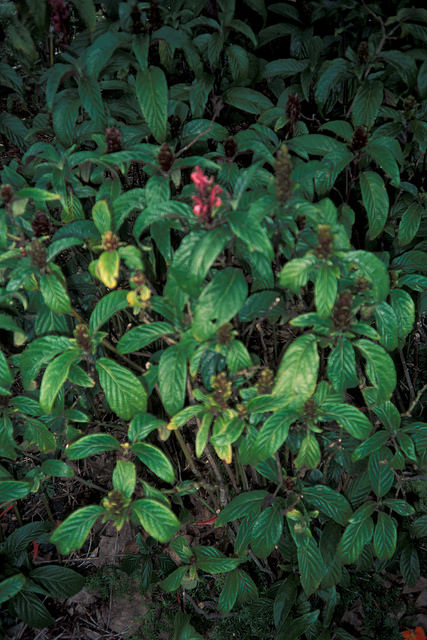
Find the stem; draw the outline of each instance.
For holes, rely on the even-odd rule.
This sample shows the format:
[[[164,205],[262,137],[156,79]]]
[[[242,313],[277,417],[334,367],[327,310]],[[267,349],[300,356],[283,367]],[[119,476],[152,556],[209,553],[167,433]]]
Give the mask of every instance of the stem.
[[[207,134],[211,130],[216,119],[219,114],[219,108],[217,107],[214,111],[212,119],[207,129],[199,133],[194,139],[175,154],[175,159],[179,157],[180,156],[198,141],[203,135]]]
[[[174,432],[177,440],[179,444],[189,466],[192,472],[197,478],[201,478],[201,475],[195,466],[193,458],[180,430],[176,429]]]
[[[236,478],[232,469],[228,463],[224,462],[223,463],[231,483],[233,487],[236,492],[239,492],[239,488],[237,484]]]
[[[20,526],[23,526],[23,522],[18,508],[16,504],[13,505],[13,510]]]
[[[228,500],[227,491],[222,478],[221,474],[217,465],[213,457],[208,443],[205,448],[205,454],[216,477],[218,483],[220,504],[223,509],[226,505]]]
[[[132,368],[139,372],[144,374],[146,373],[146,369],[135,363],[124,355],[118,353],[116,349],[110,342],[105,339],[103,339],[101,343],[103,346],[125,362]],[[71,312],[73,316],[77,319],[80,324],[86,324],[86,322],[75,309],[72,309]]]
[[[46,510],[48,517],[54,525],[56,525],[56,521],[54,517],[50,508],[49,503],[46,496],[43,491],[40,491],[39,496]]]
[[[399,354],[405,376],[409,389],[411,401],[412,402],[414,401],[416,396],[414,388],[410,377],[408,368],[405,360],[404,355],[402,350],[399,350]]]
[[[400,23],[393,28],[387,36],[384,23],[381,17],[375,13],[365,4],[364,0],[362,0],[362,4],[366,11],[371,14],[374,18],[380,25],[382,35],[380,41],[374,54],[372,62],[368,65],[363,74],[362,81],[366,79],[370,72],[376,60],[383,48],[387,39],[400,25]],[[354,103],[362,88],[362,83],[361,83],[356,93],[346,114],[346,119],[349,117],[353,109]]]
[[[412,402],[411,403],[407,411],[401,415],[403,416],[401,417],[411,417],[413,409],[414,409],[417,404],[420,400],[423,394],[427,389],[427,384],[425,384],[418,392],[416,396]]]

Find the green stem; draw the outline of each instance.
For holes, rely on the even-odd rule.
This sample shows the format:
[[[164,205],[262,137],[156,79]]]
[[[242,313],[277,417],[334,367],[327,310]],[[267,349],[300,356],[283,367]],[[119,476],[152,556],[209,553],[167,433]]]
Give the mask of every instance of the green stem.
[[[180,430],[176,429],[174,432],[177,440],[179,444],[189,466],[193,474],[198,478],[202,477],[201,476],[194,463],[192,456]]]
[[[46,510],[48,517],[54,525],[56,525],[56,521],[53,515],[51,510],[46,496],[43,492],[44,491],[39,491],[39,496]]]

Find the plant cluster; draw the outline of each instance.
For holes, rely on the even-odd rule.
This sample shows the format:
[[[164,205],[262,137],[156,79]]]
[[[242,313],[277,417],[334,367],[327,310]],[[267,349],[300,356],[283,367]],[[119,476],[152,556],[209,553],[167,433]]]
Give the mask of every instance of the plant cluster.
[[[146,589],[156,582],[165,592],[190,591],[214,575],[221,586],[217,606],[222,615],[249,601],[273,621],[276,640],[348,640],[353,637],[333,616],[353,574],[399,568],[404,583],[414,586],[420,575],[419,541],[427,536],[427,515],[418,511],[410,484],[422,478],[427,461],[427,424],[420,419],[425,390],[426,228],[424,192],[427,94],[427,11],[396,0],[387,4],[355,0],[268,3],[262,0],[166,1],[7,0],[0,3],[0,26],[4,33],[0,127],[5,150],[16,155],[1,168],[0,243],[0,457],[0,504],[14,509],[39,494],[53,522],[49,539],[63,556],[82,548],[97,521],[112,522],[119,530],[129,521],[144,534]],[[2,572],[0,603],[31,626],[45,626],[52,621],[37,595],[68,595],[66,585],[80,586],[59,566],[30,569],[25,549],[40,533],[23,534],[28,524],[17,529],[2,545],[18,544],[18,551]],[[92,487],[91,498],[55,523],[44,489],[69,479]],[[202,638],[186,612],[176,616],[174,639]],[[90,468],[100,454],[110,478],[99,486]],[[269,597],[259,597],[259,572],[269,578]],[[160,545],[166,545],[170,563],[163,563]],[[199,522],[200,508],[212,515]],[[195,537],[194,527],[209,533]]]

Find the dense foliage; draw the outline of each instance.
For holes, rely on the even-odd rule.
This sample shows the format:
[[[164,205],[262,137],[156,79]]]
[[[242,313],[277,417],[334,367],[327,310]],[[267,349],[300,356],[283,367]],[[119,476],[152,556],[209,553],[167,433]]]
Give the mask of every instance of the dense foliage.
[[[4,510],[38,493],[46,504],[45,486],[72,477],[92,487],[92,503],[79,505],[52,531],[52,522],[25,524],[3,541],[0,552],[7,557],[0,585],[0,603],[30,625],[44,627],[53,621],[42,600],[45,595],[66,596],[82,587],[78,574],[57,564],[32,569],[27,552],[29,542],[50,539],[65,556],[83,546],[97,520],[135,524],[146,560],[146,588],[158,581],[164,591],[191,590],[208,575],[223,574],[217,608],[225,615],[240,603],[258,599],[258,575],[268,576],[269,590],[259,602],[274,623],[276,640],[351,638],[334,621],[334,611],[353,573],[398,569],[407,585],[415,585],[420,573],[419,540],[427,535],[427,514],[416,511],[411,481],[420,477],[427,461],[427,425],[419,419],[424,394],[426,275],[425,171],[427,90],[427,11],[402,0],[388,3],[333,0],[270,3],[258,0],[128,2],[81,0],[1,0],[0,16],[3,44],[0,133],[9,158],[1,170],[0,249],[0,402],[0,502]],[[212,519],[198,523],[214,532],[195,546],[188,532],[196,503],[208,508]],[[175,619],[175,639],[202,638],[184,614]],[[90,466],[100,454],[112,480],[99,488]],[[158,572],[155,557],[164,547],[173,560]]]

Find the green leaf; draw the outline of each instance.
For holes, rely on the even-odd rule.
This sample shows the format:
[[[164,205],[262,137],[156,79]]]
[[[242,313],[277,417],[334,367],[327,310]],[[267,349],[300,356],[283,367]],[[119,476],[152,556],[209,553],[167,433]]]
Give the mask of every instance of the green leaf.
[[[382,347],[368,340],[362,339],[354,343],[359,350],[366,361],[366,372],[369,379],[376,389],[377,394],[376,403],[380,404],[389,399],[396,385],[396,374],[394,364],[391,358]]]
[[[367,212],[369,227],[368,236],[371,240],[377,237],[383,230],[388,217],[389,207],[389,200],[386,188],[383,180],[377,173],[370,171],[363,171],[360,176],[360,184],[363,204]]]
[[[350,519],[350,524],[355,524],[367,519],[376,510],[377,506],[376,502],[370,500],[363,503],[353,514]],[[367,498],[369,490],[365,494]]]
[[[114,469],[112,479],[114,489],[119,490],[126,498],[130,499],[136,487],[136,467],[132,462],[123,460],[118,460]]]
[[[211,574],[218,574],[225,573],[231,571],[237,567],[240,562],[240,558],[231,558],[222,556],[218,557],[202,557],[198,556],[196,564],[197,568]],[[200,550],[200,548],[196,548],[195,553]]]
[[[324,574],[324,564],[322,556],[316,542],[313,537],[305,539],[304,544],[298,545],[297,552],[300,575],[301,585],[307,597],[313,594],[319,586]]]
[[[74,476],[74,470],[67,463],[61,460],[47,459],[42,462],[41,466],[42,472],[53,477],[60,477],[69,478]]]
[[[282,270],[280,276],[280,282],[281,286],[289,288],[294,293],[299,293],[301,287],[306,285],[311,273],[313,273],[313,267],[316,261],[314,255],[310,255],[303,258],[296,258],[288,261]]]
[[[100,86],[97,80],[92,76],[84,76],[79,79],[78,88],[80,99],[83,106],[87,113],[89,114],[90,118],[96,122],[98,126],[105,126],[105,111]]]
[[[323,485],[317,485],[310,487],[306,487],[303,491],[303,499],[326,515],[334,520],[339,524],[345,526],[352,514],[352,511],[349,503],[345,497],[330,487]]]
[[[283,517],[281,514],[280,509],[275,506],[270,506],[263,510],[253,525],[250,542],[252,550],[257,557],[266,558],[273,550],[279,540],[283,530]]]
[[[213,336],[221,325],[225,324],[239,312],[247,296],[247,286],[245,278],[240,270],[228,267],[222,271],[218,271],[210,282],[203,290],[194,309],[194,317],[192,327],[194,337],[199,340],[205,340]]]
[[[309,65],[310,61],[307,59],[303,60],[287,59],[278,59],[267,63],[263,72],[263,78],[267,79],[278,76],[284,79],[297,74],[306,69]]]
[[[103,251],[96,262],[96,275],[106,287],[112,289],[116,288],[119,275],[120,261],[120,255],[118,251],[114,250]]]
[[[100,200],[96,202],[92,209],[92,218],[97,228],[101,235],[112,229],[111,218],[111,213],[108,204],[106,200]]]
[[[16,195],[22,198],[29,198],[33,199],[36,204],[41,204],[47,201],[54,201],[60,199],[60,195],[43,189],[31,187],[24,187],[18,191]]]
[[[28,145],[26,141],[26,137],[28,133],[28,130],[22,120],[15,115],[7,112],[3,110],[0,114],[0,131],[12,144],[16,145],[19,149],[23,150],[27,149]]]
[[[85,577],[74,571],[66,567],[51,565],[37,567],[30,572],[29,577],[36,582],[37,582],[47,591],[49,595],[55,598],[67,598],[78,592],[83,588],[85,581]]]
[[[370,252],[359,250],[357,251],[351,251],[347,253],[347,260],[359,271],[360,275],[367,279],[371,284],[371,290],[377,302],[383,301],[387,296],[390,288],[388,271],[383,262],[377,256]]]
[[[198,240],[192,250],[189,251],[188,260],[174,260],[173,267],[173,271],[180,285],[184,291],[195,297],[199,294],[201,285],[208,272],[212,265],[221,253],[230,238],[230,232],[222,227],[206,232]]]
[[[0,349],[0,386],[3,387],[9,388],[13,381],[13,378],[8,365],[6,358]]]
[[[79,366],[73,364],[68,374],[68,378],[73,384],[87,388],[91,388],[95,386],[95,381]]]
[[[391,498],[383,500],[383,504],[391,509],[400,515],[405,516],[409,516],[415,514],[415,509],[404,500],[400,499]]]
[[[89,30],[90,31],[94,31],[96,24],[96,9],[93,0],[71,0],[72,4],[76,7],[78,13],[84,23]]]
[[[393,485],[394,483],[394,475],[390,463],[390,461],[386,455],[382,455],[382,451],[378,451],[373,454],[370,457],[368,465],[368,474],[371,486],[372,489],[379,498],[387,494]]]
[[[31,444],[35,444],[42,453],[47,453],[55,451],[57,444],[55,436],[42,421],[27,416],[27,422],[25,428],[25,437],[29,442]]]
[[[307,154],[314,155],[323,156],[331,152],[343,152],[346,148],[344,144],[330,136],[319,134],[309,134],[296,137],[291,140],[287,143],[288,148],[301,156],[306,158]]]
[[[297,337],[288,348],[279,366],[273,391],[273,395],[279,395],[290,400],[297,400],[302,405],[314,392],[316,387],[319,367],[319,357],[317,346],[316,336],[312,334]]]
[[[374,534],[373,543],[375,553],[379,559],[383,561],[388,560],[393,557],[396,549],[397,535],[397,531],[395,522],[390,516],[383,512],[379,512]]]
[[[347,142],[351,142],[353,134],[353,128],[350,123],[342,120],[335,120],[333,121],[326,122],[319,127],[320,131],[326,130],[334,133],[343,139]]]
[[[258,598],[258,590],[255,583],[249,575],[243,570],[239,569],[239,579],[238,596],[238,600],[240,603],[244,603],[248,601],[254,600]]]
[[[17,325],[14,321],[14,320],[11,316],[1,313],[0,314],[0,328],[5,330],[19,333],[23,333],[23,332],[22,328]]]
[[[319,616],[320,612],[318,609],[304,614],[297,618],[289,620],[285,625],[285,630],[277,636],[278,640],[299,640],[305,632],[308,637],[311,628],[315,628],[315,624]],[[324,634],[321,633],[316,636],[319,640],[325,640]],[[329,640],[330,636],[326,636],[326,640]]]
[[[170,544],[170,548],[175,552],[182,562],[189,562],[193,554],[192,550],[187,541],[183,536],[179,536],[173,539]]]
[[[325,104],[331,91],[335,89],[341,80],[345,78],[347,74],[349,63],[342,58],[336,58],[329,64],[324,72],[320,76],[317,82],[315,93],[315,100],[322,108]]]
[[[82,245],[83,241],[79,238],[67,237],[53,242],[50,244],[47,253],[47,262],[51,262],[55,257],[63,251],[70,248],[75,246]]]
[[[131,507],[133,516],[154,539],[164,543],[168,542],[178,530],[180,527],[180,523],[173,512],[165,504],[161,503],[154,499],[150,498],[144,498],[134,502]]]
[[[234,498],[219,514],[215,523],[215,527],[222,526],[227,523],[246,516],[252,513],[258,513],[264,501],[268,494],[268,492],[264,490],[255,490],[253,491],[242,493]]]
[[[23,587],[26,581],[25,575],[18,573],[4,580],[0,584],[0,604],[9,600],[17,594]],[[236,598],[237,596],[237,590],[236,592]]]
[[[144,324],[134,328],[122,336],[117,345],[117,349],[118,353],[125,354],[138,350],[146,346],[152,342],[164,336],[175,332],[173,326],[166,322],[159,321],[148,324]]]
[[[40,275],[40,290],[46,305],[56,313],[61,314],[71,312],[71,304],[65,286],[65,281],[55,273],[43,274]]]
[[[141,211],[146,204],[146,193],[144,189],[136,188],[125,192],[115,198],[112,206],[113,228],[117,231],[132,212],[137,210]]]
[[[19,364],[24,387],[28,388],[33,380],[35,379],[43,364],[54,358],[57,354],[70,348],[72,343],[69,338],[58,336],[43,336],[45,337],[35,339],[21,355]]]
[[[398,229],[398,240],[400,245],[403,246],[408,244],[413,240],[417,233],[425,210],[417,202],[413,202],[403,214]]]
[[[305,466],[311,468],[316,468],[320,462],[321,458],[321,453],[319,444],[314,433],[310,432],[302,440],[298,454],[294,462],[295,466],[298,468]]]
[[[317,273],[315,284],[315,303],[317,312],[321,318],[328,317],[332,310],[335,302],[338,286],[336,273],[334,268],[326,264],[322,264]]]
[[[89,323],[90,332],[93,333],[101,328],[115,313],[128,307],[129,306],[126,298],[128,291],[118,290],[109,293],[102,297],[96,305],[92,312]]]
[[[377,80],[366,79],[363,83],[360,91],[356,95],[354,100],[352,112],[353,122],[356,127],[364,125],[370,128],[374,123],[383,100],[383,83]]]
[[[273,104],[270,99],[260,92],[250,88],[244,87],[233,87],[226,90],[222,95],[224,102],[236,108],[251,114],[257,115],[268,109],[272,108]]]
[[[84,543],[91,529],[98,517],[104,513],[103,507],[96,505],[91,505],[78,509],[69,516],[57,528],[50,537],[50,541],[56,545],[60,553],[67,554],[80,548]]]
[[[286,620],[296,600],[298,589],[298,582],[296,576],[290,574],[284,581],[279,588],[276,594],[273,606],[273,618],[276,628],[279,628]]]
[[[339,544],[338,549],[339,555],[342,561],[346,564],[355,562],[362,552],[365,545],[371,541],[374,530],[374,524],[372,518],[368,517],[358,522],[350,523],[346,528]]]
[[[333,420],[335,420],[351,435],[355,438],[362,440],[366,439],[372,431],[373,427],[371,423],[365,414],[357,408],[347,404],[336,404],[332,406],[328,405],[327,410],[324,415]]]
[[[189,93],[190,106],[193,117],[197,118],[203,116],[209,94],[212,89],[214,81],[212,76],[206,73],[204,73],[197,77],[191,86]]]
[[[400,184],[400,174],[399,167],[393,154],[386,146],[379,143],[374,138],[365,148],[365,150],[384,172],[390,177],[392,185],[398,187]]]
[[[272,414],[264,423],[259,431],[251,450],[251,458],[254,458],[253,464],[263,461],[272,456],[280,448],[287,438],[290,426],[298,416],[294,412],[288,409],[282,409]]]
[[[228,368],[231,373],[235,374],[239,371],[251,367],[253,363],[250,355],[246,348],[242,342],[238,340],[232,340],[228,345],[228,349],[226,359]]]
[[[425,514],[416,519],[414,523],[413,524],[413,529],[415,536],[419,538],[427,536],[427,514]]]
[[[420,577],[420,564],[417,550],[413,545],[408,545],[403,548],[400,558],[400,571],[405,582],[409,587],[413,587],[418,581]]]
[[[68,89],[57,93],[52,115],[54,131],[56,136],[63,145],[67,147],[72,144],[75,136],[75,126],[81,105],[81,102],[76,89]]]
[[[389,51],[381,51],[380,57],[394,67],[405,83],[411,87],[416,82],[417,68],[415,61],[411,56],[405,54],[399,50],[393,50]]]
[[[327,368],[329,380],[336,391],[341,392],[345,391],[349,388],[357,386],[358,382],[354,349],[350,341],[343,336],[339,337],[336,345],[329,355]]]
[[[199,428],[196,436],[195,447],[196,457],[200,458],[203,453],[208,441],[210,427],[213,421],[213,417],[211,413],[206,413],[203,417]]]
[[[96,363],[96,369],[98,373],[101,386],[104,391],[107,401],[111,409],[121,418],[125,420],[131,420],[137,413],[146,411],[146,402],[147,394],[141,382],[130,370],[107,358],[99,358]]]
[[[362,459],[375,452],[382,448],[387,442],[390,436],[390,434],[386,431],[378,431],[368,438],[354,450],[352,454],[351,459],[355,462]]]
[[[224,614],[229,613],[232,609],[235,603],[237,598],[240,580],[239,570],[235,569],[227,574],[225,580],[224,585],[219,596],[218,605],[219,611]]]
[[[131,420],[128,432],[128,437],[131,442],[134,442],[138,440],[142,440],[155,429],[159,429],[166,426],[166,421],[157,418],[148,413],[139,413]]]
[[[131,450],[153,473],[165,481],[171,483],[175,482],[175,476],[173,467],[170,461],[162,451],[153,445],[142,442],[137,442],[132,445]]]
[[[380,338],[381,343],[388,351],[392,351],[398,347],[398,319],[394,310],[387,302],[383,301],[375,307],[375,316],[377,328]]]
[[[23,481],[7,480],[2,479],[0,482],[0,503],[11,502],[27,496],[31,492],[31,487],[29,483]]]
[[[0,81],[3,87],[7,87],[11,89],[17,93],[22,97],[24,96],[24,87],[23,82],[21,78],[12,66],[11,66],[3,62],[0,65]]]
[[[67,378],[72,364],[81,358],[80,350],[74,348],[70,348],[58,356],[48,365],[43,376],[40,389],[40,396],[39,401],[41,406],[45,413],[50,413],[56,398],[59,392]]]
[[[163,352],[160,358],[158,375],[160,394],[164,407],[169,414],[173,415],[179,411],[184,405],[186,387],[187,371],[187,361],[184,349],[178,345],[172,345]]]
[[[391,299],[391,305],[395,313],[397,321],[397,330],[398,336],[401,340],[405,340],[412,330],[415,320],[415,304],[411,295],[402,289],[392,289],[390,293]]]
[[[42,628],[52,625],[55,621],[35,593],[28,591],[20,591],[9,603],[9,611],[11,615],[22,620],[31,627]]]
[[[258,252],[263,254],[271,260],[273,257],[273,251],[271,243],[267,233],[262,226],[260,222],[248,216],[248,212],[244,211],[234,211],[227,216],[227,221],[231,228],[234,234],[246,244],[250,252]]]
[[[139,71],[136,80],[136,95],[143,115],[153,135],[159,143],[165,142],[166,134],[166,130],[168,111],[168,90],[167,81],[164,72],[158,67],[152,66],[145,70]]]
[[[141,71],[147,71],[148,67],[148,57],[150,41],[150,38],[148,34],[134,34],[132,42],[132,49],[138,62]]]
[[[116,438],[108,434],[99,433],[95,433],[84,436],[67,447],[66,450],[67,457],[71,460],[78,460],[107,451],[112,451],[120,449],[120,445]]]
[[[188,569],[187,565],[176,568],[174,571],[173,571],[164,579],[158,583],[163,590],[167,592],[172,592],[179,588],[184,577]]]

